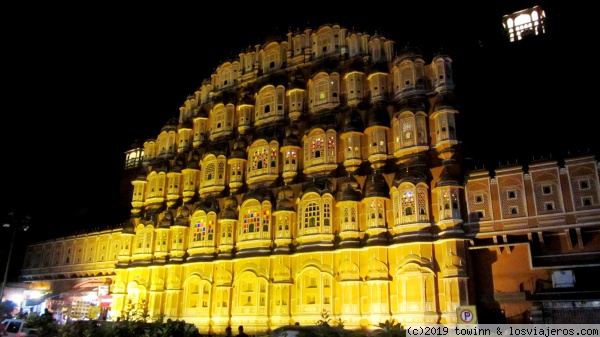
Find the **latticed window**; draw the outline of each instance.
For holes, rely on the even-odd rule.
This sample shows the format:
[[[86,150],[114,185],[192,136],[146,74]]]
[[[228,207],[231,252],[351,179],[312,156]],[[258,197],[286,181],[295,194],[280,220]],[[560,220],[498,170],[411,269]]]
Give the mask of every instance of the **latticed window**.
[[[500,191],[500,199],[502,212],[502,216],[509,217],[523,216],[525,208],[523,202],[523,192],[521,186],[517,186],[515,185],[511,186],[507,184],[503,186]],[[518,182],[513,179],[510,183],[511,185]]]
[[[486,215],[491,214],[489,210],[490,205],[489,201],[489,197],[486,191],[486,185],[482,184],[475,185],[469,187],[472,192],[470,192],[467,200],[470,219],[470,221],[477,221],[481,219],[486,217]]]
[[[386,133],[385,129],[379,128],[371,132],[370,139],[371,143],[369,147],[369,152],[370,154],[379,153],[384,153],[387,151],[386,142]]]
[[[242,173],[242,163],[240,162],[234,162],[231,166],[231,174],[232,180],[237,180],[241,179]]]
[[[357,211],[356,209],[356,205],[351,205],[353,206],[348,206],[343,208],[341,228],[342,231],[346,230],[351,231],[358,230],[358,225],[356,221],[356,215]]]
[[[263,207],[262,229],[262,231],[265,233],[269,233],[270,215],[270,207]]]
[[[183,249],[184,232],[183,231],[178,229],[173,232],[172,243],[172,248],[175,249]]]
[[[193,230],[193,241],[196,242],[200,242],[204,241],[208,228],[205,219],[200,219],[195,222]]]
[[[303,226],[304,228],[313,227],[320,227],[320,208],[318,203],[314,202],[310,202],[305,206],[303,217],[304,217],[303,222]]]
[[[415,119],[413,115],[401,118],[402,132],[400,136],[399,135],[401,147],[409,147],[415,145],[415,137],[414,133],[415,127]]]
[[[385,94],[386,86],[386,75],[384,74],[378,74],[370,77],[370,81],[371,97],[374,98],[381,97]]]
[[[335,158],[336,152],[336,146],[335,137],[331,135],[328,135],[327,138],[327,148],[329,155],[328,157],[331,158]]]
[[[304,152],[305,166],[333,163],[337,163],[336,142],[337,137],[336,132],[331,130],[326,133],[321,130],[312,130],[307,140],[304,144]]]
[[[269,157],[266,147],[260,147],[254,149],[252,160],[252,167],[251,165],[252,170],[259,169],[267,168],[268,167],[268,163]]]
[[[221,243],[232,243],[233,233],[233,225],[231,222],[227,221],[228,222],[223,222],[221,225],[220,231],[221,237]]]
[[[423,185],[419,185],[417,188],[417,207],[416,211],[418,211],[418,221],[429,221],[428,213],[428,193],[427,189]]]
[[[331,201],[327,199],[324,199],[323,202],[323,225],[326,226],[331,226],[331,214],[332,216],[331,209]],[[330,229],[327,230],[330,231]]]
[[[212,121],[213,121],[212,125],[212,129],[213,133],[216,133],[224,129],[225,125],[225,119],[226,115],[225,112],[225,108],[222,104],[215,107],[215,108],[211,115]]]
[[[362,78],[363,74],[358,72],[353,72],[355,73],[348,74],[346,78],[347,93],[348,101],[354,101],[357,103],[362,100],[363,92],[363,83]]]
[[[210,163],[204,167],[204,179],[205,183],[209,183],[211,180],[215,179],[215,165],[214,163]]]
[[[558,185],[554,182],[547,182],[542,184],[538,184],[535,188],[535,199],[537,211],[541,214],[546,213],[549,211],[553,211],[555,212],[562,211],[559,194],[553,192],[558,190]],[[548,207],[549,204],[553,207]]]
[[[312,140],[310,149],[310,153],[311,159],[321,158],[324,154],[324,150],[325,150],[323,139],[320,137],[313,140]]]
[[[369,227],[382,227],[385,223],[385,218],[384,214],[385,210],[383,201],[379,199],[369,202],[368,216],[367,222]]]
[[[239,126],[250,126],[251,124],[251,119],[252,107],[248,105],[246,105],[239,108]]]
[[[270,167],[274,168],[277,167],[277,155],[278,149],[275,147],[271,147],[270,165]]]
[[[440,217],[441,219],[460,218],[460,213],[458,197],[458,193],[457,189],[451,188],[442,190],[438,195],[439,199],[438,198]]]
[[[416,115],[416,133],[417,143],[419,146],[428,144],[427,133],[427,116],[424,114],[420,113]]]
[[[197,173],[194,171],[190,171],[185,175],[185,179],[184,186],[185,191],[191,191],[195,190],[196,181],[196,177]]]
[[[161,231],[157,239],[157,249],[161,251],[166,251],[167,248],[168,234],[166,231]]]
[[[314,105],[317,105],[327,103],[329,100],[329,83],[328,78],[325,78],[318,80],[315,85],[315,92]]]
[[[298,156],[297,150],[293,149],[291,150],[287,150],[285,154],[285,159],[284,170],[287,171],[292,171],[296,170],[297,166],[297,154]]]
[[[145,230],[145,239],[143,250],[144,253],[151,253],[151,249],[153,234],[153,228],[150,227]]]
[[[280,238],[285,237],[290,237],[290,227],[291,219],[289,214],[285,213],[281,214],[281,212],[277,217],[277,226],[276,237]]]
[[[249,208],[243,215],[242,224],[241,229],[243,234],[248,233],[258,232],[260,230],[261,218],[261,212],[257,209],[253,208]]]
[[[402,203],[401,207],[402,211],[402,222],[405,223],[410,222],[414,222],[416,217],[415,218],[416,208],[415,195],[413,190],[411,188],[410,190],[404,189],[402,193]]]
[[[294,90],[289,93],[289,108],[290,112],[301,112],[303,107],[303,103],[304,93],[302,90]]]
[[[401,64],[400,69],[400,88],[402,89],[407,88],[414,87],[415,81],[414,82],[413,62],[411,61],[406,61]]]
[[[346,141],[346,151],[344,151],[345,159],[360,159],[361,157],[360,144],[360,137],[358,134],[354,134],[350,136],[349,135]]]
[[[277,69],[279,64],[279,52],[281,52],[278,49],[274,50],[270,50],[266,56],[265,59],[265,63],[266,69]]]
[[[225,170],[225,162],[223,161],[219,161],[218,164],[218,174],[217,179],[222,181]]]

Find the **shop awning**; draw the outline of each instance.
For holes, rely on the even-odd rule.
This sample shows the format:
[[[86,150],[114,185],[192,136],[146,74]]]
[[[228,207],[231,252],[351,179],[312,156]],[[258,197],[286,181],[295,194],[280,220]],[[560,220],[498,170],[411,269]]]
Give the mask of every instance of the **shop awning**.
[[[25,307],[29,307],[38,305],[47,300],[54,297],[58,296],[59,295],[50,293],[37,298],[33,298],[29,299],[26,300],[24,305]]]

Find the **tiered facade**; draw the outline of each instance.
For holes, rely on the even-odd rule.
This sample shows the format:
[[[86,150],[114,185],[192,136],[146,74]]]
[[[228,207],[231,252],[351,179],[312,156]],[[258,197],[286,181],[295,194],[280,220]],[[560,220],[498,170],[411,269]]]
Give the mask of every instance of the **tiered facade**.
[[[478,267],[471,264],[474,259],[491,266],[495,262],[476,253],[483,250],[502,254],[498,247],[515,247],[508,237],[525,237],[511,258],[527,277],[550,278],[549,272],[528,266],[527,242],[542,240],[547,231],[587,236],[596,235],[600,213],[597,160],[588,156],[566,162],[566,169],[553,162],[528,168],[539,173],[527,172],[520,166],[491,175],[486,171],[464,172],[460,154],[451,57],[439,53],[427,62],[416,47],[394,51],[394,42],[382,36],[350,31],[337,25],[326,24],[315,30],[308,29],[268,38],[266,42],[223,64],[181,105],[179,117],[169,120],[156,137],[127,152],[127,171],[137,173],[132,181],[131,219],[124,227],[30,245],[23,275],[31,281],[61,278],[107,277],[112,297],[111,318],[117,318],[129,302],[147,304],[150,314],[196,323],[203,333],[221,333],[228,326],[243,325],[248,333],[260,333],[288,324],[314,325],[324,311],[350,328],[373,327],[390,318],[407,323],[453,323],[459,306],[477,303]],[[509,280],[497,281],[511,292],[534,291],[526,285],[518,288]],[[591,250],[582,238],[569,249]],[[523,299],[527,311],[533,305]],[[548,247],[565,248],[549,242]]]

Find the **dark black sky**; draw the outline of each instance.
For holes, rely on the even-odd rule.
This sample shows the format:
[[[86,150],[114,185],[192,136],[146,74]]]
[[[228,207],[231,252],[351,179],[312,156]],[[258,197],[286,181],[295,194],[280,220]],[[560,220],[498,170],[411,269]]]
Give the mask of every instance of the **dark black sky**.
[[[33,232],[50,237],[90,214],[91,210],[111,212],[111,204],[117,200],[125,152],[136,139],[155,138],[169,118],[178,116],[178,109],[188,95],[194,92],[219,64],[251,46],[264,43],[268,36],[279,31],[314,28],[326,23],[337,23],[349,29],[382,34],[394,40],[398,52],[406,43],[422,46],[427,63],[441,47],[453,58],[462,129],[458,130],[470,154],[482,161],[511,160],[524,153],[548,155],[556,148],[581,148],[597,140],[591,134],[597,126],[590,107],[584,105],[585,95],[593,95],[593,89],[585,90],[583,82],[587,49],[572,44],[567,37],[584,38],[577,27],[565,24],[555,47],[544,51],[538,61],[520,62],[512,55],[503,66],[492,64],[500,58],[492,55],[501,52],[496,39],[501,32],[501,15],[539,3],[545,8],[547,17],[574,24],[575,6],[566,2],[490,1],[479,7],[440,1],[417,2],[363,2],[342,10],[333,6],[288,3],[224,3],[224,8],[216,11],[203,2],[181,5],[158,2],[120,7],[88,3],[85,7],[53,5],[20,5],[3,11],[3,20],[13,23],[3,33],[3,150],[3,191],[2,214],[15,210],[32,216]]]

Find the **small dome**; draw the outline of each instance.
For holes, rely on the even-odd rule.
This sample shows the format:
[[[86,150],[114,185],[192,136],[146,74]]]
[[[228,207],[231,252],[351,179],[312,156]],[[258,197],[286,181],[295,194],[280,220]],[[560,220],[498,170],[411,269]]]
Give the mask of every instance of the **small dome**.
[[[362,119],[360,115],[360,111],[356,108],[352,108],[346,115],[344,119],[343,131],[344,133],[349,132],[364,132],[364,124]]]
[[[341,179],[339,183],[339,190],[340,194],[339,201],[359,201],[363,198],[360,189],[360,185],[353,176],[348,176],[348,177]]]
[[[222,219],[232,220],[236,220],[237,218],[237,212],[234,210],[230,208],[226,208],[222,211],[221,216]]]
[[[383,126],[390,127],[390,117],[388,112],[386,106],[382,104],[378,104],[375,108],[367,112],[367,120],[368,118],[367,125],[368,127],[377,126]]]
[[[221,217],[224,219],[236,220],[238,217],[237,211],[238,205],[236,197],[234,195],[230,195],[225,199],[224,204],[224,208],[221,213]]]
[[[286,136],[283,141],[283,145],[286,146],[300,146],[300,132],[298,128],[295,123],[291,123],[291,125],[286,128]]]
[[[303,192],[306,193],[310,192],[314,192],[320,195],[327,193],[333,193],[333,185],[329,178],[322,176],[317,176],[309,183],[304,187]]]
[[[423,54],[421,49],[419,48],[420,47],[412,46],[407,43],[403,49],[399,52],[397,57],[399,61],[401,61],[405,59],[410,59],[423,58]]]
[[[183,153],[179,153],[181,154],[178,154],[174,161],[174,162],[170,170],[170,172],[175,172],[180,173],[181,171],[185,166],[185,156]]]
[[[171,212],[167,210],[165,213],[158,226],[160,228],[169,228],[173,225],[174,221],[173,216]]]
[[[233,195],[229,195],[224,201],[224,208],[237,208],[238,206],[237,198]]]
[[[436,183],[436,187],[449,186],[457,186],[460,184],[459,181],[460,174],[459,169],[456,165],[446,165],[440,174],[438,182]]]
[[[134,234],[135,232],[134,224],[132,219],[129,219],[125,221],[122,232],[124,234]]]
[[[194,117],[199,118],[208,118],[209,114],[209,108],[204,106],[200,106],[202,107],[199,107]]]
[[[168,120],[166,124],[162,127],[161,132],[167,132],[172,131],[176,132],[177,130],[178,123],[178,119],[173,117]]]
[[[199,164],[201,156],[198,150],[199,149],[193,149],[190,153],[187,160],[185,168],[190,169],[194,169],[199,170],[200,168]]]
[[[370,197],[384,197],[389,198],[389,188],[385,179],[379,172],[376,172],[372,174],[371,173],[370,177],[365,180],[364,188],[365,194],[364,192],[365,198]]]
[[[243,137],[239,136],[235,139],[233,143],[233,150],[232,150],[230,158],[243,159],[247,159],[246,150],[247,146],[247,142],[246,141]]]
[[[449,92],[444,92],[446,93],[440,93],[436,98],[436,100],[434,106],[434,111],[436,111],[446,109],[455,109],[455,98],[453,93]]]
[[[393,181],[392,186],[399,187],[403,183],[407,182],[413,185],[417,185],[417,184],[422,182],[427,183],[427,175],[422,171],[421,167],[411,166],[399,169],[395,176]]]

